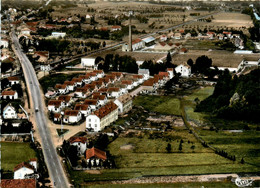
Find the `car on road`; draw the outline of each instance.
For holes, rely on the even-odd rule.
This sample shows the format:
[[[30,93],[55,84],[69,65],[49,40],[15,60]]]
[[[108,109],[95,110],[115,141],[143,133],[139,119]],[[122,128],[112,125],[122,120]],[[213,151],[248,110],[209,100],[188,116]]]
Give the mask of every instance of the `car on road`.
[[[35,110],[37,113],[39,111],[38,107],[36,107]]]

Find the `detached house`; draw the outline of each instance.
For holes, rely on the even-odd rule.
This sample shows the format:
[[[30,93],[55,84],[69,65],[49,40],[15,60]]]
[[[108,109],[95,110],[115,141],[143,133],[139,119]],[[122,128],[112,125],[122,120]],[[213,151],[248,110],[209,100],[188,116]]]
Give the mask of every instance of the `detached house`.
[[[91,113],[91,109],[89,105],[77,103],[74,108],[74,110],[77,110],[81,112],[81,114],[83,114],[85,116],[89,115]]]
[[[118,87],[112,87],[108,88],[107,92],[107,96],[111,98],[115,97],[116,98],[117,98],[121,95],[120,90],[120,88]]]
[[[77,88],[75,92],[76,96],[76,97],[81,98],[85,98],[89,96],[90,94],[91,96],[91,93],[89,89],[85,88]]]
[[[2,91],[1,95],[2,97],[2,99],[8,99],[13,100],[18,99],[18,93],[16,91],[10,90],[8,91]]]
[[[58,100],[61,100],[63,102],[65,102],[63,103],[67,106],[70,106],[73,101],[72,96],[64,95],[62,95],[58,97]]]
[[[77,146],[79,154],[81,155],[85,155],[84,154],[87,148],[87,138],[85,137],[71,137],[69,140],[70,145]]]
[[[115,103],[111,102],[109,103],[97,110],[86,118],[86,128],[91,129],[93,129],[95,132],[100,131],[110,124],[118,119],[118,107]]]
[[[67,85],[65,84],[56,84],[55,87],[55,89],[57,89],[60,95],[61,94],[65,94],[69,93],[69,90]]]
[[[99,101],[101,106],[105,105],[107,102],[108,101],[106,95],[101,95],[100,93],[96,93],[92,95],[92,99],[98,100]]]
[[[74,91],[76,86],[77,86],[75,81],[64,81],[64,84],[62,85],[67,85],[68,90],[70,91]]]
[[[61,111],[61,109],[65,107],[65,103],[61,100],[50,100],[48,103],[48,104],[47,108],[48,106],[48,111],[56,112],[57,113]]]
[[[101,167],[102,163],[107,160],[106,152],[105,152],[94,147],[93,147],[90,149],[86,150],[86,159],[88,164],[90,163],[89,167],[90,166],[95,166],[96,164],[96,167]]]
[[[99,78],[103,78],[105,75],[103,70],[94,70],[93,73],[97,73],[97,77]]]
[[[181,75],[181,77],[189,77],[191,74],[191,68],[187,65],[179,64],[181,65],[178,65],[175,69],[176,73],[180,73]]]
[[[28,164],[28,162],[23,162],[17,165],[14,169],[14,179],[27,179],[27,177],[26,176],[35,174],[37,170],[37,160],[35,159],[31,159]]]
[[[130,94],[127,94],[123,95],[117,98],[114,102],[118,107],[119,114],[123,114],[126,113],[132,109],[132,96],[131,98]]]
[[[101,105],[99,101],[100,100],[92,99],[86,99],[84,102],[85,105],[89,105],[91,109],[91,111],[94,111],[100,107]]]
[[[20,82],[20,79],[17,77],[9,77],[7,78],[9,82],[10,87],[11,86],[17,84],[21,83]]]
[[[83,79],[81,78],[73,78],[72,81],[75,82],[75,83],[77,87],[81,87],[83,82]]]
[[[64,123],[72,124],[74,123],[78,123],[82,118],[80,111],[76,110],[65,110],[63,120]]]
[[[18,117],[17,113],[14,107],[10,104],[9,104],[3,109],[2,116],[3,114],[3,119],[17,119]]]

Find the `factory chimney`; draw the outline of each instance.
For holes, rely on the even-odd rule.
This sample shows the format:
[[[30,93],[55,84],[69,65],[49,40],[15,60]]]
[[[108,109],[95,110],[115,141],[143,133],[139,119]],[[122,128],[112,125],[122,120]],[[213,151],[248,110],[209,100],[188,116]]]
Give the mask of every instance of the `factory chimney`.
[[[129,11],[129,48],[128,46],[129,51],[132,51],[132,39],[131,26],[131,16],[133,15],[133,11]]]

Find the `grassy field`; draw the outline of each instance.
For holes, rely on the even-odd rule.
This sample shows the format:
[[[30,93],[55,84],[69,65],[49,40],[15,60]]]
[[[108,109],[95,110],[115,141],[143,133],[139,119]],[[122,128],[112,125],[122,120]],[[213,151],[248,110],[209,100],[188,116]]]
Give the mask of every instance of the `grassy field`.
[[[155,188],[159,188],[163,187],[170,188],[174,187],[175,188],[202,188],[202,186],[206,187],[215,188],[220,188],[218,187],[225,188],[237,188],[237,187],[234,183],[230,182],[191,182],[193,183],[186,182],[188,183],[165,183],[147,184],[108,184],[110,185],[106,184],[100,185],[102,184],[96,185],[88,185],[88,187],[92,188],[104,188],[109,186],[111,188],[139,188],[144,187]]]
[[[11,170],[9,171],[13,171],[14,167],[20,163],[36,157],[36,154],[34,150],[30,148],[30,147],[29,143],[23,143],[5,142],[1,142],[1,166],[4,171]]]
[[[77,73],[73,74],[57,74],[49,75],[39,80],[40,83],[42,87],[44,92],[47,92],[48,87],[53,87],[57,84],[63,84],[63,82],[67,80],[69,81],[73,78],[79,75],[80,74]]]
[[[200,113],[194,112],[195,106],[196,108],[196,102],[194,101],[197,97],[201,102],[203,100],[212,94],[214,90],[214,87],[205,87],[196,91],[192,94],[184,97],[182,101],[184,105],[184,107],[188,121],[192,121],[191,120],[199,124],[202,124],[205,120],[205,118],[207,115],[203,113]]]
[[[239,161],[243,158],[247,164],[250,164],[258,168],[258,173],[260,170],[260,143],[259,145],[260,136],[258,131],[245,131],[241,133],[233,133],[226,131],[221,131],[217,132],[213,131],[201,130],[200,133],[203,139],[213,146],[219,149],[226,151],[230,155],[235,155],[237,160]]]
[[[179,99],[168,96],[138,96],[138,97],[134,99],[133,104],[142,106],[147,110],[154,112],[157,112],[162,114],[173,115],[181,115],[180,110],[180,103]]]

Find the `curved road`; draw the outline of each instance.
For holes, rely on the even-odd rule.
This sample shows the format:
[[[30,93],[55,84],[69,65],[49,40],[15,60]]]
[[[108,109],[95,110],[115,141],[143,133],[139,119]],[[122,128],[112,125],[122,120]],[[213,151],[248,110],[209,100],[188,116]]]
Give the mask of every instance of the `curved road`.
[[[45,160],[51,178],[55,187],[60,188],[64,188],[69,187],[69,183],[67,178],[62,167],[61,162],[58,156],[55,148],[53,144],[50,132],[48,126],[45,113],[44,115],[44,107],[45,109],[44,103],[36,74],[32,65],[26,55],[22,52],[17,36],[12,31],[11,37],[15,47],[15,52],[21,63],[23,69],[25,80],[27,85],[28,93],[30,94],[30,98],[33,104],[34,109],[39,108],[38,112],[34,111],[35,113],[35,118],[42,143],[42,147]]]

